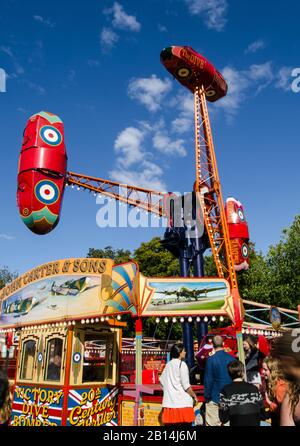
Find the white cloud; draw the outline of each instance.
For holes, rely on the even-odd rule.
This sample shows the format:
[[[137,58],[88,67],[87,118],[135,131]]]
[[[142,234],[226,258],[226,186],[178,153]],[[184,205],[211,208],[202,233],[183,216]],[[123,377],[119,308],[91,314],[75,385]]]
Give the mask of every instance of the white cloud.
[[[182,134],[187,132],[191,129],[193,125],[193,121],[191,119],[184,117],[181,114],[180,117],[172,121],[172,132],[175,133]]]
[[[228,91],[227,96],[214,104],[214,108],[221,109],[226,113],[229,120],[235,115],[243,102],[253,93],[258,94],[263,89],[270,85],[274,79],[271,61],[264,64],[256,65],[251,65],[248,70],[242,70],[240,71],[228,66],[223,69],[222,73],[228,85]]]
[[[250,79],[254,81],[267,80],[272,81],[274,77],[273,73],[272,64],[271,62],[267,62],[263,64],[254,65],[256,64],[250,66],[248,73],[246,73]]]
[[[141,162],[144,158],[145,154],[143,149],[141,145],[146,135],[146,131],[139,130],[138,128],[132,127],[128,127],[121,132],[120,132],[115,141],[115,150],[118,155],[118,164],[122,166],[127,168],[133,164]]]
[[[194,99],[193,95],[189,92],[185,92],[184,96],[181,97],[180,104],[180,109],[182,110],[183,114],[188,116],[190,115],[194,115]]]
[[[286,92],[291,91],[293,78],[292,77],[293,68],[291,67],[287,67],[285,66],[280,69],[276,77],[275,87],[279,89],[281,89]]]
[[[8,241],[16,239],[14,238],[16,237],[12,236],[5,234],[1,233],[3,234],[0,234],[0,239],[3,239]]]
[[[40,23],[51,28],[52,28],[56,25],[49,19],[46,19],[39,15],[34,15],[33,18],[35,21],[41,22]]]
[[[159,79],[156,75],[153,75],[149,78],[142,78],[132,79],[129,84],[128,91],[129,97],[136,100],[142,104],[145,105],[148,110],[154,112],[161,108],[161,103],[165,95],[170,91],[172,86],[171,82],[167,77],[163,80]]]
[[[34,83],[30,81],[25,81],[26,85],[31,89],[36,91],[38,94],[43,95],[47,92],[46,91],[44,87],[38,84]]]
[[[1,46],[0,48],[0,52],[2,52],[6,54],[11,60],[14,67],[15,73],[10,74],[8,77],[13,78],[15,78],[24,73],[24,69],[18,61],[11,48],[9,47]]]
[[[141,28],[141,24],[139,23],[134,15],[130,15],[126,13],[123,7],[120,3],[116,2],[115,1],[112,7],[112,8],[104,10],[105,15],[113,15],[112,26],[117,29],[136,32],[139,32]]]
[[[162,178],[164,173],[160,165],[166,165],[159,160],[159,163],[154,160],[159,156],[153,149],[156,149],[160,154],[159,159],[162,155],[169,157],[171,155],[173,157],[178,156],[182,157],[186,155],[183,139],[177,139],[173,140],[169,135],[165,127],[165,123],[163,119],[151,123],[143,121],[139,122],[139,127],[128,127],[119,133],[115,141],[114,148],[117,156],[115,162],[116,168],[110,172],[111,177],[118,182],[162,191],[166,191],[166,186]],[[153,150],[146,150],[147,146]]]
[[[251,65],[248,73],[249,79],[255,82],[255,83],[260,82],[261,82],[261,84],[257,86],[256,94],[257,94],[272,83],[274,79],[273,69],[272,64],[271,62],[266,62],[265,64],[255,65]]]
[[[246,55],[248,53],[255,53],[259,50],[264,49],[266,46],[265,42],[261,39],[258,39],[249,45],[247,49],[245,51]]]
[[[215,104],[215,107],[222,109],[230,115],[234,115],[237,111],[241,104],[246,98],[246,93],[250,85],[250,81],[244,71],[239,71],[231,67],[227,66],[221,71],[228,85],[228,91],[227,96],[223,98]]]
[[[15,72],[9,73],[7,74],[7,78],[10,79],[15,79],[19,82],[25,85],[31,89],[36,91],[38,94],[43,95],[47,92],[46,91],[44,87],[31,81],[28,81],[24,76],[20,76],[25,73],[24,69],[20,64],[17,59],[10,47],[1,46],[0,48],[0,52],[4,53],[11,59]]]
[[[263,64],[253,64],[246,70],[238,70],[232,67],[228,66],[223,69],[222,73],[228,85],[228,95],[212,105],[216,109],[220,109],[224,111],[228,120],[231,121],[236,114],[242,103],[252,96],[258,94],[264,89],[270,86],[280,89],[286,92],[291,90],[292,76],[291,78],[292,68],[284,66],[276,69],[273,66],[272,62],[267,62]]]
[[[110,176],[114,180],[125,184],[138,186],[143,188],[156,190],[162,192],[166,191],[166,186],[164,182],[161,178],[163,176],[163,172],[161,168],[155,163],[144,160],[141,164],[137,169],[125,170],[126,169],[121,170],[117,169],[110,172]]]
[[[162,131],[160,130],[154,134],[153,139],[153,146],[160,152],[167,155],[177,155],[181,157],[185,157],[187,153],[184,147],[184,141],[185,140],[181,139],[172,140],[169,136],[165,130]]]
[[[117,35],[112,29],[104,27],[101,32],[100,37],[100,41],[102,49],[103,52],[107,52],[114,48],[119,39],[118,35]]]
[[[184,0],[188,7],[191,14],[197,16],[204,17],[204,20],[208,28],[218,31],[222,31],[227,23],[226,13],[227,15],[228,4],[226,0]]]
[[[117,153],[116,168],[110,172],[110,175],[113,180],[130,185],[134,185],[148,189],[165,190],[165,185],[161,178],[164,175],[162,169],[155,163],[147,159],[151,154],[145,151],[142,145],[151,128],[146,122],[141,123],[141,128],[129,127],[120,132],[115,141],[115,152]]]
[[[173,133],[182,134],[194,130],[194,97],[189,91],[183,90],[170,102],[171,106],[178,109],[179,112],[178,117],[173,120],[171,124],[171,130]]]

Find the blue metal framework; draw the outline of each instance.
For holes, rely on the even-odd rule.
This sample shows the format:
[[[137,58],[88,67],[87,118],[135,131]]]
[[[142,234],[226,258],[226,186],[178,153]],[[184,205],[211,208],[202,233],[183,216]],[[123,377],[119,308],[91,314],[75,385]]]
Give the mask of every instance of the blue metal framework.
[[[254,322],[261,324],[268,327],[272,327],[272,324],[270,320],[270,311],[272,307],[271,305],[267,305],[245,300],[243,300],[245,310],[245,314],[244,321],[249,323]],[[285,309],[277,307],[281,317],[282,321],[280,328],[285,329],[299,328],[300,326],[299,313],[294,310]]]

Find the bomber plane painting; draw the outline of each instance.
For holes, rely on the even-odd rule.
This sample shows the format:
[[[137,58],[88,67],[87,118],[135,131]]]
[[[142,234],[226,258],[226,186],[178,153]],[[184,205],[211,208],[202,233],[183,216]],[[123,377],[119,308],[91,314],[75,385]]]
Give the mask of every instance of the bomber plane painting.
[[[168,311],[178,312],[188,310],[207,310],[208,308],[214,310],[220,310],[225,304],[226,297],[230,297],[230,293],[228,283],[223,280],[214,281],[199,279],[199,281],[178,281],[173,283],[169,280],[153,282],[148,282],[151,287],[155,288],[155,292],[147,308],[147,312]]]
[[[79,293],[81,293],[90,287],[90,285],[89,287],[90,282],[88,277],[82,277],[76,280],[70,280],[65,282],[61,284],[56,284],[54,281],[51,288],[52,293],[55,295],[76,295]]]
[[[4,300],[0,304],[0,322],[7,325],[34,319],[38,321],[49,318],[53,319],[57,317],[58,321],[68,310],[69,304],[72,300],[72,308],[76,310],[79,314],[83,314],[86,309],[94,308],[99,309],[101,305],[99,297],[101,290],[101,277],[93,276],[66,275],[64,276],[56,276],[55,279],[48,278],[29,284]]]

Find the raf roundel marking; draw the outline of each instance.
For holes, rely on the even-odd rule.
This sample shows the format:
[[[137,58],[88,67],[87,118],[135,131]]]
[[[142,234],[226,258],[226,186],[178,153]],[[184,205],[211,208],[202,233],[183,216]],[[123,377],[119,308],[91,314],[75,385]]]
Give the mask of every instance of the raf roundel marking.
[[[249,249],[248,251],[248,246],[245,244],[243,244],[242,249],[242,254],[244,258],[247,258],[248,257]]]
[[[191,74],[191,69],[190,69],[186,67],[183,67],[178,69],[177,74],[180,78],[186,78],[190,76]]]
[[[74,353],[73,357],[73,361],[76,363],[79,363],[81,360],[81,354],[79,352],[75,352],[77,353]]]
[[[205,92],[205,95],[208,97],[212,97],[216,95],[216,94],[215,90],[209,90]]]
[[[239,219],[243,222],[245,218],[244,215],[243,211],[240,209],[238,209],[237,214],[238,212]]]
[[[41,203],[49,205],[54,204],[59,198],[60,194],[58,186],[53,182],[49,180],[43,180],[38,183],[37,184],[35,188],[35,195],[36,197]]]
[[[58,146],[62,141],[62,136],[61,134],[55,127],[51,126],[43,126],[40,130],[40,136],[45,143],[52,146]]]

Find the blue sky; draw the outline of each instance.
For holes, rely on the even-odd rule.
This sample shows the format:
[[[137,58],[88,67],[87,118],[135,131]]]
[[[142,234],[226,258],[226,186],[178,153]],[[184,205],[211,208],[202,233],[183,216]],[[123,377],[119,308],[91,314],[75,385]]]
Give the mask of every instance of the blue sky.
[[[61,258],[85,256],[89,247],[136,248],[140,243],[163,233],[163,229],[99,229],[96,224],[96,214],[99,207],[88,193],[66,190],[59,226],[49,235],[37,236],[28,231],[19,218],[16,202],[17,163],[22,140],[22,133],[29,116],[41,110],[47,110],[59,115],[64,120],[69,170],[161,190],[189,191],[194,181],[194,160],[192,95],[172,79],[159,61],[160,50],[169,45],[189,45],[209,59],[224,75],[229,85],[229,95],[214,106],[210,106],[213,133],[224,198],[234,196],[244,204],[252,241],[264,252],[279,240],[282,229],[291,224],[299,209],[299,115],[300,95],[291,90],[293,68],[300,67],[299,46],[299,26],[300,4],[296,1],[275,2],[252,0],[190,0],[100,1],[71,2],[54,0],[50,2],[8,0],[0,6],[0,67],[7,73],[6,92],[0,92],[1,168],[0,264],[21,273],[41,263]]]

